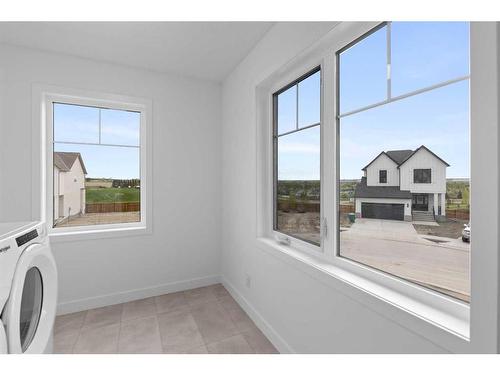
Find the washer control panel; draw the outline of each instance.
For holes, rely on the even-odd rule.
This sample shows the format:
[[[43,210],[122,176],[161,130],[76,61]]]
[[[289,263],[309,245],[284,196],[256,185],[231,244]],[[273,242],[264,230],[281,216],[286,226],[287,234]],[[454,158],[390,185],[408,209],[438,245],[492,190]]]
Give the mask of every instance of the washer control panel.
[[[19,247],[34,239],[38,237],[38,233],[36,229],[33,229],[33,230],[26,233],[16,238],[16,242],[18,247]]]

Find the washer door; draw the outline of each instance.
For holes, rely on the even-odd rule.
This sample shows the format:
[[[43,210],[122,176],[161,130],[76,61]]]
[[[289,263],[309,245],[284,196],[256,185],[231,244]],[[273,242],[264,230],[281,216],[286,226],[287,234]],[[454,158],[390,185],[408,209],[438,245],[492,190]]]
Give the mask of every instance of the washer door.
[[[17,265],[13,280],[12,288],[6,308],[6,327],[9,353],[44,353],[51,339],[52,330],[55,317],[57,297],[57,269],[49,246],[44,244],[31,244],[22,254]]]

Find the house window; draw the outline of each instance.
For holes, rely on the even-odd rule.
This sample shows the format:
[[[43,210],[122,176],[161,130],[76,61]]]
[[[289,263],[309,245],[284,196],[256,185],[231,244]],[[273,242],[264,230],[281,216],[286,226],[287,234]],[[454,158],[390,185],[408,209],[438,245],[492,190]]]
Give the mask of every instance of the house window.
[[[380,170],[379,173],[379,183],[387,183],[387,170]]]
[[[141,112],[63,103],[53,103],[53,173],[54,177],[53,194],[63,198],[59,200],[54,199],[58,204],[53,207],[53,226],[57,228],[64,227],[128,223],[141,221],[141,211],[140,140]]]
[[[414,175],[413,179],[414,183],[431,183],[431,169],[414,169],[413,174]]]
[[[52,226],[50,231],[55,240],[67,236],[108,237],[120,234],[145,233],[150,232],[151,208],[147,193],[149,187],[147,183],[150,169],[150,149],[148,145],[148,137],[150,102],[146,100],[114,95],[89,93],[78,90],[41,86],[37,88],[42,98],[42,111],[45,115],[42,123],[44,130],[41,134],[45,144],[45,152],[42,158],[45,171],[42,188],[45,198],[41,206],[43,219]]]
[[[338,163],[337,168],[338,198],[337,255],[353,264],[359,263],[466,302],[470,300],[469,265],[470,244],[466,236],[462,242],[464,224],[469,224],[470,149],[469,126],[469,24],[464,22],[387,22],[377,27],[337,52],[337,118]],[[387,181],[387,171],[395,176],[396,186],[376,186]],[[342,194],[353,196],[353,202],[347,202]]]
[[[274,230],[281,233],[316,245],[320,245],[320,209],[321,205],[320,192],[320,135],[321,71],[317,68],[273,94],[273,102],[274,124],[273,128],[274,170]]]

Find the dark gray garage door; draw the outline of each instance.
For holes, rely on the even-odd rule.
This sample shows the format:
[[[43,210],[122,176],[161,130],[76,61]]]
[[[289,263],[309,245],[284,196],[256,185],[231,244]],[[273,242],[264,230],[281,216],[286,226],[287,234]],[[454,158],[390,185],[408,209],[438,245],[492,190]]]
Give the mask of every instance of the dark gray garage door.
[[[402,204],[371,203],[362,203],[362,218],[371,218],[393,220],[404,220],[404,205]]]

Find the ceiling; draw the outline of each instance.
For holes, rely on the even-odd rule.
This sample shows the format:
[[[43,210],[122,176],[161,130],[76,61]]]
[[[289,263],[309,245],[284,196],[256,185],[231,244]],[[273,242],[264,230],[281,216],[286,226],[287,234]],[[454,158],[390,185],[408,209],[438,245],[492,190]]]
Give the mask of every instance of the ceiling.
[[[271,22],[0,22],[0,42],[113,63],[152,70],[165,73],[172,73],[220,82],[229,74],[273,25]]]

